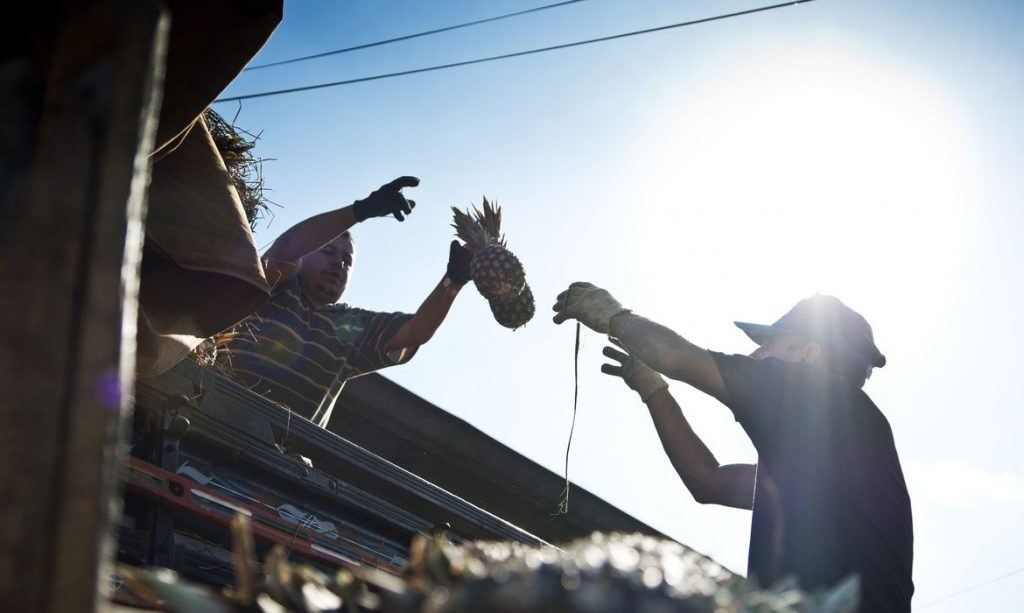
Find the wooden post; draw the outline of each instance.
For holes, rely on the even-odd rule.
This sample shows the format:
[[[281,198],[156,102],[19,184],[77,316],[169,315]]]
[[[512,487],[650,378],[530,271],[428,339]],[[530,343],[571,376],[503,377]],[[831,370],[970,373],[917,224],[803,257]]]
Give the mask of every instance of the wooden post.
[[[115,462],[120,432],[132,408],[136,304],[148,170],[148,154],[152,151],[168,23],[163,7],[157,0],[123,0],[100,3],[64,25],[52,40],[41,112],[32,143],[33,161],[29,169],[9,167],[0,159],[0,175],[14,173],[28,189],[0,193],[15,225],[3,231],[7,241],[0,250],[0,378],[0,601],[8,611],[88,611],[98,607],[111,556],[111,520],[116,510]],[[3,92],[0,102],[8,102],[19,93]]]

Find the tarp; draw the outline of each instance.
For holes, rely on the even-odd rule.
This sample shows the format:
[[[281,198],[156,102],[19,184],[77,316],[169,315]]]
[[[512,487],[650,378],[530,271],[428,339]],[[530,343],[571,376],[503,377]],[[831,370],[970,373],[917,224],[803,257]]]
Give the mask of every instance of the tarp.
[[[140,376],[160,374],[186,356],[201,340],[240,321],[267,299],[270,291],[241,202],[201,115],[267,40],[283,16],[282,0],[243,1],[223,0],[198,3],[186,0],[168,1],[171,23],[163,101],[153,162],[146,228],[146,246],[141,278],[138,332],[137,370]]]

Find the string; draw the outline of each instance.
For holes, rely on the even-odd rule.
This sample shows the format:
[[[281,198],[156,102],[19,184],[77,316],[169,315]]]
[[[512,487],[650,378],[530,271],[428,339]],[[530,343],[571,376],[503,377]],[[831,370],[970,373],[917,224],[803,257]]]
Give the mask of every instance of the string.
[[[567,514],[569,509],[568,506],[570,489],[569,470],[569,457],[577,413],[579,384],[578,377],[578,365],[580,345],[581,325],[577,322],[576,327],[574,355],[574,390],[573,413],[572,421],[566,449],[565,460],[565,485],[561,495],[559,505],[555,515]]]

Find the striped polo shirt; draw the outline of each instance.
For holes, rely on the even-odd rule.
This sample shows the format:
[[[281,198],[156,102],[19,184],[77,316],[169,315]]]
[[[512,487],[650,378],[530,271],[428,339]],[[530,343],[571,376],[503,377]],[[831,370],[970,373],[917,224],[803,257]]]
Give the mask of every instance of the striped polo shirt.
[[[387,352],[387,344],[400,327],[413,316],[403,313],[383,313],[354,308],[344,304],[333,304],[316,307],[304,296],[297,277],[275,290],[271,299],[250,316],[218,337],[217,364],[225,371],[252,391],[274,401],[307,418],[311,418],[329,393],[337,395],[341,385],[332,385],[363,374],[408,361],[415,352],[415,348]]]

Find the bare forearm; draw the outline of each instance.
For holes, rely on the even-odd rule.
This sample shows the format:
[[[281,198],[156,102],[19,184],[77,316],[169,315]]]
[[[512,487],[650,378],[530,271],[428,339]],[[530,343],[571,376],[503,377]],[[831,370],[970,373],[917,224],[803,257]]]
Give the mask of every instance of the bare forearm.
[[[284,232],[274,243],[265,256],[269,259],[287,263],[295,262],[304,256],[324,246],[358,223],[352,205],[313,216],[296,224]]]
[[[421,345],[429,341],[445,319],[456,297],[462,288],[457,284],[446,284],[443,280],[434,289],[422,304],[411,319],[404,324],[394,336],[389,344],[388,349],[409,348]]]
[[[647,405],[666,454],[682,480],[696,500],[701,503],[710,503],[746,509],[752,508],[754,468],[750,465],[732,465],[722,466],[688,423],[674,398],[666,388],[656,392],[648,398]]]
[[[672,464],[684,482],[691,491],[702,490],[709,479],[710,473],[719,466],[714,456],[693,430],[683,415],[679,406],[667,389],[655,392],[648,398],[647,405],[663,447]]]
[[[708,351],[690,342],[669,328],[628,311],[612,318],[610,324],[610,334],[621,342],[629,353],[651,368],[671,378],[685,382],[723,401],[727,399],[726,391],[716,364]]]
[[[636,314],[626,312],[611,318],[611,335],[621,341],[627,352],[658,372],[669,375],[680,368],[680,363],[686,361],[688,355],[700,349],[670,329]]]

